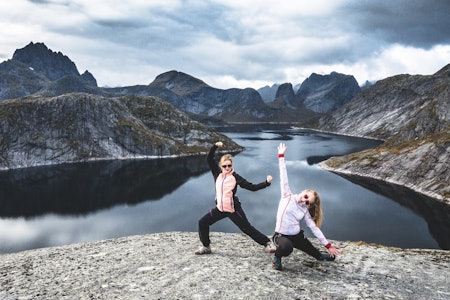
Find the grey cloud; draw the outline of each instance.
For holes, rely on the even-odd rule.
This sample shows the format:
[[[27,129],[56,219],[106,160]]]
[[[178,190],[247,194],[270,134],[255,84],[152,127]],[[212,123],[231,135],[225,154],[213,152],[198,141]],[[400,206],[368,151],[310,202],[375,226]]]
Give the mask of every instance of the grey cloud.
[[[205,1],[181,1],[178,7],[168,11],[164,6],[152,6],[139,12],[133,11],[133,15],[92,17],[83,23],[64,26],[56,22],[42,26],[54,26],[47,29],[58,35],[79,37],[108,45],[108,57],[112,61],[139,62],[139,68],[145,65],[157,70],[175,69],[206,79],[213,74],[232,77],[237,80],[264,80],[278,82],[287,75],[285,70],[295,68],[301,69],[311,65],[350,65],[371,60],[393,43],[427,49],[437,44],[449,44],[450,40],[450,0],[400,0],[394,1],[378,0],[374,1],[348,1],[338,9],[318,15],[271,14],[268,6],[266,15],[264,4],[256,10],[248,10]],[[70,1],[40,0],[27,0],[37,5],[70,5],[69,11],[90,16],[82,11],[85,7],[80,5],[74,10]],[[117,45],[117,49],[111,49],[111,45]]]
[[[69,0],[62,1],[48,0],[27,0],[28,2],[39,5],[56,4],[56,5],[69,6],[71,5],[71,1]]]
[[[361,31],[362,33],[384,42],[389,43],[398,43],[403,45],[423,48],[427,49],[439,44],[450,44],[450,1],[434,0],[400,0],[396,1],[386,0],[381,1],[355,1],[342,7],[336,14],[344,16],[347,30]]]
[[[189,5],[183,1],[184,5],[177,9],[172,11],[168,11],[154,7],[144,11],[139,15],[130,16],[130,18],[114,19],[90,19],[87,24],[82,24],[78,27],[62,28],[52,28],[52,31],[79,36],[108,40],[114,43],[134,45],[151,49],[156,49],[170,51],[187,46],[205,37],[210,36],[222,40],[232,40],[235,36],[233,27],[230,31],[230,25],[224,21],[227,8],[221,5],[213,4],[209,4]]]

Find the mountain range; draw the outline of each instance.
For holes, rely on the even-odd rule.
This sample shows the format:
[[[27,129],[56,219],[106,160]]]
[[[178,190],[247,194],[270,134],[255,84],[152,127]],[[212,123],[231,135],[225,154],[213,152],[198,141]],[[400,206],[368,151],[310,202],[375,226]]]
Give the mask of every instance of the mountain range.
[[[290,83],[277,84],[263,89],[217,89],[185,73],[173,70],[159,75],[150,84],[111,88],[98,87],[96,80],[90,72],[79,73],[74,63],[60,52],[54,52],[41,43],[31,43],[21,49],[17,49],[11,59],[0,63],[0,156],[3,167],[9,168],[43,164],[49,156],[54,163],[92,158],[130,156],[177,155],[203,151],[207,144],[219,136],[212,128],[194,121],[210,125],[231,122],[282,122],[336,133],[377,138],[385,141],[379,148],[329,160],[320,165],[339,174],[351,174],[407,186],[417,191],[445,201],[450,198],[450,173],[448,169],[450,158],[449,106],[450,64],[433,75],[398,75],[359,87],[353,76],[333,72],[327,75],[312,74],[301,84],[294,86]],[[154,147],[153,133],[160,138],[160,147]],[[87,140],[99,141],[99,147]],[[152,133],[156,123],[160,128]],[[232,148],[237,150],[240,146],[233,144]],[[183,144],[192,146],[188,151]]]
[[[12,58],[0,64],[0,101],[33,95],[43,97],[52,97],[71,92],[83,92],[108,97],[113,97],[126,95],[155,96],[161,98],[195,118],[201,120],[218,120],[228,122],[242,122],[242,120],[258,122],[291,122],[296,121],[298,116],[306,117],[332,110],[351,100],[361,90],[353,76],[335,73],[328,75],[322,75],[312,74],[300,87],[296,94],[291,86],[289,90],[283,85],[283,91],[278,90],[275,98],[268,102],[264,102],[259,92],[253,88],[239,89],[235,88],[223,90],[211,87],[201,80],[179,71],[172,70],[157,76],[154,81],[147,85],[140,85],[112,88],[98,87],[94,77],[88,70],[80,75],[74,63],[66,56],[48,49],[43,43],[31,43],[21,49],[17,49]]]

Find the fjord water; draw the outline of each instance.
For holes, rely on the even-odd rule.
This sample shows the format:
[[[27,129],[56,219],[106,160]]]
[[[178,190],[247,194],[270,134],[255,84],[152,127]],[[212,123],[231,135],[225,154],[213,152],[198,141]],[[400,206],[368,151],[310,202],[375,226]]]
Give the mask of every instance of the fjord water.
[[[32,168],[0,172],[0,254],[30,249],[141,234],[170,231],[197,231],[197,220],[214,206],[214,184],[204,156],[170,159],[123,161],[111,161]],[[277,154],[277,145],[284,141],[288,147],[286,157],[290,187],[294,193],[307,188],[317,189],[323,200],[324,220],[322,229],[328,239],[358,241],[407,248],[449,249],[449,210],[444,206],[435,208],[435,202],[397,187],[378,185],[365,182],[355,183],[318,167],[318,162],[329,157],[375,147],[380,141],[334,135],[297,129],[224,132],[228,136],[247,149],[234,157],[235,171],[252,183],[263,182],[268,174],[274,177],[272,185],[260,191],[252,192],[238,188],[238,194],[248,218],[254,226],[267,235],[273,234],[278,201],[280,196]],[[226,218],[211,226],[212,231],[239,232],[238,228]],[[307,234],[313,238],[307,229]]]

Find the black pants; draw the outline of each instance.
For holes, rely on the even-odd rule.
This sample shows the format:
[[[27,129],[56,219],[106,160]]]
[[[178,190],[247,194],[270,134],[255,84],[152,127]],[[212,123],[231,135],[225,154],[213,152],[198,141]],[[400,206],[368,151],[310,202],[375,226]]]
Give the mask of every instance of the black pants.
[[[274,256],[281,257],[285,257],[291,254],[294,248],[301,250],[320,261],[321,259],[321,254],[319,250],[315,248],[312,244],[304,235],[303,229],[299,234],[295,235],[284,235],[276,233],[274,234],[273,239],[274,243],[278,246]]]
[[[199,220],[199,236],[202,243],[205,247],[209,246],[211,242],[209,235],[210,230],[210,226],[218,221],[223,219],[227,217],[231,219],[232,222],[238,226],[241,231],[249,236],[260,245],[266,245],[270,241],[268,237],[260,232],[250,224],[243,210],[242,210],[240,202],[235,201],[235,212],[232,213],[228,212],[223,212],[219,211],[216,207],[212,209]]]

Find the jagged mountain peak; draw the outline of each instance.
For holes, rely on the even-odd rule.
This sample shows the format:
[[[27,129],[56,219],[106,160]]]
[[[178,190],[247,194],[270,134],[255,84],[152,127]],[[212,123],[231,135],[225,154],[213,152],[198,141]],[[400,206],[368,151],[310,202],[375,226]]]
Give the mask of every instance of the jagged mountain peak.
[[[320,75],[316,73],[312,73],[301,85],[296,94],[298,98],[304,99],[304,104],[307,108],[319,113],[326,113],[335,109],[349,102],[357,95],[360,90],[360,88],[354,76],[333,72],[332,72],[328,75]]]
[[[55,52],[51,50],[43,43],[35,43],[31,42],[23,48],[16,50],[13,55],[13,59],[23,63],[37,72],[44,74],[49,80],[57,80],[65,76],[80,76],[75,64],[66,56],[60,52]]]
[[[268,103],[269,106],[275,108],[281,109],[286,108],[295,110],[297,109],[295,103],[295,93],[293,89],[293,87],[291,83],[284,83],[280,85],[279,84],[276,93],[275,98],[273,101]]]
[[[312,73],[302,84],[298,92],[305,90],[305,88],[309,88],[319,86],[321,86],[325,84],[331,84],[337,82],[341,80],[355,78],[351,75],[348,75],[340,73],[334,71],[327,75],[323,75],[315,73]]]
[[[273,101],[276,97],[276,94],[280,85],[280,84],[275,83],[271,86],[269,86],[267,85],[257,90],[264,102],[269,102]]]
[[[277,90],[276,97],[277,98],[281,96],[285,96],[294,97],[295,95],[292,84],[290,83],[284,83],[279,86]]]

